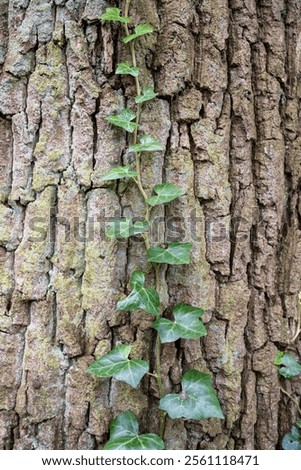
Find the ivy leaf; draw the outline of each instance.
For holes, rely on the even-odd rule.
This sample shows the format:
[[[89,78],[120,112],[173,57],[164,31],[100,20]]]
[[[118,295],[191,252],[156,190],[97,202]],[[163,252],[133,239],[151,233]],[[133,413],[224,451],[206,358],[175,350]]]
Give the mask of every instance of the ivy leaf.
[[[284,436],[282,442],[282,446],[284,450],[301,450],[301,435],[299,431],[296,426],[292,426],[291,431]]]
[[[152,327],[158,331],[162,343],[173,342],[180,338],[189,339],[196,339],[201,337],[207,335],[207,330],[199,318],[205,312],[201,309],[187,304],[181,303],[175,306],[173,313],[175,320],[174,322],[164,318],[161,318],[152,323]]]
[[[147,88],[143,88],[142,93],[140,96],[136,96],[135,99],[135,101],[137,104],[152,100],[153,99],[159,94],[157,92],[156,94],[153,87],[145,87]]]
[[[122,238],[126,238],[145,232],[149,229],[149,225],[150,225],[148,221],[138,221],[134,223],[131,218],[118,218],[120,219],[115,219],[109,223],[110,229],[105,234],[110,238],[115,238],[119,239]]]
[[[145,278],[144,273],[140,271],[135,271],[131,277],[131,281],[132,291],[125,299],[121,300],[117,303],[117,309],[120,310],[131,311],[140,309],[144,310],[148,313],[157,317],[160,315],[159,309],[160,301],[159,296],[156,290],[152,288],[144,288]]]
[[[107,8],[105,12],[99,18],[105,21],[117,21],[123,23],[129,23],[131,22],[131,18],[121,16],[121,10],[118,8]]]
[[[139,75],[140,71],[138,67],[133,67],[128,61],[118,64],[116,71],[116,74],[119,74],[130,75],[134,77],[136,77]]]
[[[150,136],[146,135],[145,135],[140,138],[140,144],[133,145],[128,148],[129,152],[151,152],[163,150],[161,144]]]
[[[90,365],[88,369],[88,372],[97,377],[107,378],[110,377],[114,377],[119,380],[125,382],[135,388],[137,387],[141,379],[149,371],[149,365],[147,361],[141,360],[129,360],[128,357],[131,350],[131,346],[121,344],[114,348],[107,354]]]
[[[167,249],[159,247],[153,247],[148,250],[147,257],[148,261],[158,263],[165,263],[173,265],[178,265],[189,264],[190,260],[190,251],[192,247],[192,243],[186,243],[174,242],[169,244]]]
[[[159,184],[154,186],[154,192],[157,193],[157,196],[153,196],[146,199],[146,202],[150,205],[154,206],[155,205],[167,203],[173,200],[182,195],[185,192],[172,183],[165,183],[163,184]]]
[[[103,181],[115,180],[128,177],[133,177],[137,176],[137,172],[132,170],[131,169],[130,165],[127,166],[115,167],[114,167],[107,173],[103,176],[101,178],[102,182]]]
[[[213,417],[223,419],[224,417],[217,397],[211,383],[211,378],[209,374],[204,373],[194,370],[190,370],[183,375],[182,384],[182,392],[178,394],[170,394],[163,397],[160,401],[160,409],[165,410],[172,419],[180,418],[193,419],[204,419]]]
[[[140,24],[135,27],[134,32],[133,34],[126,36],[123,40],[124,43],[128,43],[133,40],[139,37],[153,32],[153,27],[149,24]]]
[[[289,379],[300,374],[301,374],[301,366],[294,357],[290,354],[279,351],[275,359],[274,364],[279,366],[283,366],[285,367],[280,367],[279,372],[279,374],[288,379]]]
[[[160,450],[164,449],[164,444],[161,438],[155,434],[147,434],[139,435],[138,433],[139,429],[137,419],[133,413],[128,411],[117,416],[112,422],[110,426],[110,439],[103,449],[108,450]]]
[[[133,122],[130,121],[132,121],[136,118],[136,114],[132,111],[128,109],[123,109],[120,114],[115,115],[111,115],[107,117],[106,118],[107,121],[116,126],[122,128],[128,132],[132,133],[137,127],[137,123]]]

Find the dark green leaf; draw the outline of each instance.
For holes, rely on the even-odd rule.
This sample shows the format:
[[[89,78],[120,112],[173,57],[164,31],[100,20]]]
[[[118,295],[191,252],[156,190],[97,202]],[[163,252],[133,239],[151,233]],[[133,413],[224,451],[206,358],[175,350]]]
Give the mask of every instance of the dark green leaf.
[[[158,331],[162,343],[173,342],[180,338],[189,339],[196,339],[208,334],[205,327],[199,318],[204,312],[201,308],[197,308],[183,303],[180,303],[174,307],[173,313],[175,320],[174,322],[164,318],[161,318],[152,323],[152,327]]]
[[[165,410],[172,419],[180,418],[193,419],[219,418],[223,419],[224,417],[217,397],[211,383],[211,379],[210,375],[194,370],[190,370],[184,374],[182,382],[182,392],[178,394],[170,394],[163,397],[160,401],[160,409]]]
[[[135,122],[130,122],[132,121],[136,118],[136,114],[130,110],[126,109],[124,109],[119,114],[106,117],[106,120],[112,124],[118,127],[122,128],[128,132],[132,133],[137,127],[137,123]]]
[[[140,96],[136,96],[135,99],[135,101],[137,104],[152,100],[153,99],[159,94],[157,92],[156,94],[153,87],[145,87],[147,88],[143,88],[142,93]]]
[[[119,8],[107,8],[105,12],[99,18],[105,21],[117,21],[123,23],[129,23],[131,22],[131,18],[127,17],[123,17],[121,16],[121,12]]]
[[[282,446],[284,450],[301,450],[301,436],[299,430],[294,426],[292,426],[291,431],[284,436],[282,442]]]
[[[128,356],[131,350],[131,346],[127,345],[120,345],[116,347],[106,355],[96,361],[88,367],[88,372],[97,377],[107,378],[108,377],[114,377],[119,380],[125,382],[135,388],[137,387],[141,379],[149,370],[149,365],[147,361],[139,360],[129,360]]]
[[[149,229],[149,225],[150,225],[148,221],[138,221],[134,223],[131,218],[121,218],[119,219],[115,219],[109,223],[110,228],[107,232],[106,235],[111,238],[115,238],[119,239],[122,238],[126,238],[145,232]]]
[[[140,309],[144,310],[154,316],[158,317],[160,313],[159,310],[160,301],[159,296],[156,290],[151,288],[145,288],[144,285],[145,280],[144,273],[140,271],[135,271],[131,277],[131,281],[132,291],[125,299],[121,300],[117,303],[117,309],[120,310],[131,311]]]
[[[154,187],[154,192],[157,193],[157,196],[153,196],[146,199],[146,202],[150,205],[155,206],[153,205],[163,204],[167,203],[173,200],[182,195],[185,192],[172,183],[165,183],[163,184],[159,184]]]
[[[279,351],[275,359],[274,364],[279,366],[283,366],[285,367],[280,367],[279,372],[279,374],[288,379],[298,375],[301,374],[301,366],[297,361],[292,355],[288,353],[284,353]]]
[[[162,150],[162,147],[160,143],[151,137],[147,135],[145,135],[140,138],[140,144],[133,145],[129,147],[129,152],[151,152],[158,151]]]
[[[158,263],[164,263],[168,264],[177,265],[189,264],[190,260],[190,251],[192,247],[192,243],[183,243],[175,242],[168,245],[167,249],[159,247],[153,247],[148,250],[147,257],[148,261]]]
[[[116,71],[116,74],[119,74],[130,75],[134,77],[136,77],[139,75],[139,71],[140,72],[138,67],[133,67],[128,61],[118,64]]]
[[[123,40],[124,43],[127,43],[139,37],[153,32],[153,27],[149,24],[140,24],[135,27],[134,32],[133,34],[126,36]]]
[[[129,166],[114,167],[107,173],[103,176],[101,178],[102,181],[113,180],[115,180],[128,177],[133,177],[137,176],[137,172],[132,170],[130,166],[128,165]]]
[[[164,444],[161,438],[155,434],[150,434],[138,435],[139,429],[137,420],[135,416],[132,412],[128,411],[117,416],[112,422],[110,428],[110,439],[103,449],[108,450],[160,450],[164,449]]]

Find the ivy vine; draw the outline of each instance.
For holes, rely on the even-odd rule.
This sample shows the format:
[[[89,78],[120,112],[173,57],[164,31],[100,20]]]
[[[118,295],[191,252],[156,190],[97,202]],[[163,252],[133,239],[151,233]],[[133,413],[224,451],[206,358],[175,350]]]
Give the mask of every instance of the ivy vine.
[[[99,378],[114,378],[125,382],[134,388],[138,387],[141,380],[146,374],[152,375],[156,380],[160,396],[159,406],[160,410],[160,434],[139,434],[137,418],[130,410],[115,417],[110,425],[110,438],[104,449],[121,449],[125,450],[142,449],[164,449],[163,443],[166,414],[172,419],[205,419],[213,417],[223,419],[223,414],[217,397],[211,383],[211,375],[195,370],[187,370],[182,377],[182,392],[166,394],[163,385],[161,366],[161,344],[175,341],[181,338],[190,339],[197,339],[206,335],[207,331],[200,318],[204,313],[202,309],[185,303],[180,303],[173,307],[173,320],[164,318],[158,292],[160,284],[160,268],[161,264],[178,265],[187,265],[190,261],[191,243],[173,242],[166,246],[151,246],[149,231],[151,224],[151,212],[153,207],[171,202],[182,195],[183,191],[171,182],[154,185],[153,194],[147,194],[143,184],[141,170],[141,154],[162,151],[162,145],[151,135],[140,135],[140,119],[144,103],[157,98],[157,94],[152,87],[142,87],[140,81],[140,70],[138,66],[135,47],[138,38],[153,32],[152,25],[145,23],[132,26],[132,20],[129,15],[129,11],[131,0],[126,0],[123,14],[119,8],[107,8],[100,18],[102,21],[117,22],[123,26],[125,34],[122,42],[129,45],[131,60],[118,64],[116,74],[133,76],[136,85],[135,109],[123,109],[120,113],[111,115],[106,118],[109,123],[122,129],[132,136],[128,151],[135,155],[134,164],[112,168],[102,177],[102,181],[111,181],[126,178],[137,185],[145,208],[144,220],[135,223],[131,218],[122,218],[111,221],[107,236],[117,240],[134,236],[138,234],[143,237],[147,258],[154,268],[156,283],[155,287],[146,286],[145,275],[142,271],[136,270],[131,275],[130,281],[131,291],[129,295],[118,302],[116,306],[117,310],[128,311],[143,310],[154,318],[152,328],[157,331],[155,354],[155,371],[149,372],[149,363],[143,360],[130,358],[132,345],[120,344],[90,365],[87,371]]]

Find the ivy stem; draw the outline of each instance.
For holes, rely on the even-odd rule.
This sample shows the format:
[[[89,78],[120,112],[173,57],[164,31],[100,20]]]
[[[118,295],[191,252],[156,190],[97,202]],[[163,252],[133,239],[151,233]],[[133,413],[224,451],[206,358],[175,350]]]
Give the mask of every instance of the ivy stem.
[[[281,392],[287,396],[288,396],[291,401],[295,404],[300,415],[301,417],[301,409],[297,400],[292,397],[286,390],[281,387],[280,388]]]
[[[161,343],[159,334],[157,332],[155,351],[155,373],[149,375],[154,376],[156,379],[160,398],[164,397],[164,388],[161,373]],[[152,208],[146,203],[147,195],[142,185],[141,166],[141,153],[136,151],[136,161],[135,161],[137,176],[134,180],[144,200],[145,206],[145,220],[149,222]],[[137,103],[136,118],[136,127],[133,134],[133,145],[136,145],[138,141],[138,134],[142,108],[141,103]],[[155,271],[155,282],[157,293],[160,289],[160,265],[156,264],[153,264]],[[130,48],[132,64],[133,67],[137,67],[137,62],[135,46],[135,40],[130,42]],[[160,417],[160,437],[163,439],[165,427],[166,413],[161,410]],[[139,76],[135,77],[136,96],[141,96],[141,87],[140,85]],[[124,16],[129,18],[129,12],[131,0],[126,0],[125,5]],[[146,249],[149,250],[150,246],[150,242],[148,234],[146,232],[143,236]],[[126,22],[124,25],[126,35],[130,35],[128,25]]]
[[[290,342],[290,343],[294,343],[295,341],[298,337],[301,332],[301,293],[299,293],[298,306],[298,316],[296,328],[295,333]]]

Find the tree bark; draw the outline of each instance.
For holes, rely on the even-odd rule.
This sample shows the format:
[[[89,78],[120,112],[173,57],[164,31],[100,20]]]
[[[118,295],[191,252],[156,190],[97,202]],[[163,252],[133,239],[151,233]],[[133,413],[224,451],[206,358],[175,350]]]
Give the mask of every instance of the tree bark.
[[[144,0],[132,0],[131,14],[135,22],[149,22],[157,32],[139,40],[138,60],[144,86],[154,86],[160,97],[144,107],[141,129],[159,139],[165,151],[143,159],[143,181],[149,193],[154,184],[170,180],[185,190],[185,195],[168,206],[154,210],[152,234],[153,243],[179,239],[193,242],[192,264],[162,270],[160,294],[166,308],[181,300],[204,308],[208,337],[197,340],[166,344],[161,351],[165,391],[178,390],[183,370],[194,368],[211,373],[226,419],[199,421],[167,420],[165,439],[167,449],[280,449],[282,438],[297,418],[296,404],[280,391],[280,385],[298,400],[301,392],[300,380],[280,381],[277,367],[273,363],[278,348],[301,355],[300,339],[291,344],[298,320],[297,294],[300,290],[301,226],[300,175],[301,171],[300,101],[301,7],[300,0]],[[132,104],[135,93],[133,78],[114,75],[117,63],[130,58],[122,41],[123,30],[116,24],[101,23],[98,19],[107,6],[117,6],[116,2],[101,0],[3,0],[0,9],[0,150],[0,306],[0,354],[1,374],[0,397],[0,445],[2,449],[100,449],[108,438],[109,423],[117,413],[130,409],[138,416],[142,431],[158,432],[158,393],[153,379],[145,378],[137,390],[115,380],[97,380],[85,372],[89,364],[120,342],[133,344],[133,355],[154,362],[154,337],[149,316],[141,312],[127,314],[116,310],[116,302],[128,289],[129,274],[138,267],[145,271],[150,285],[155,277],[146,262],[144,246],[137,239],[123,244],[104,238],[104,219],[117,215],[140,216],[143,206],[136,188],[122,182],[112,187],[100,179],[110,167],[130,162],[125,134],[109,125],[104,117]]]

